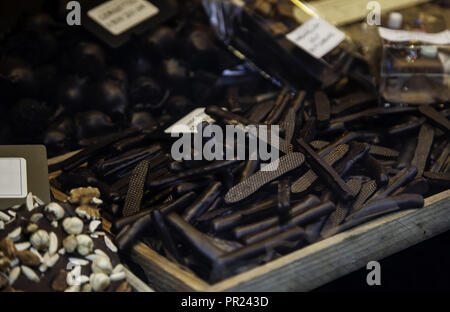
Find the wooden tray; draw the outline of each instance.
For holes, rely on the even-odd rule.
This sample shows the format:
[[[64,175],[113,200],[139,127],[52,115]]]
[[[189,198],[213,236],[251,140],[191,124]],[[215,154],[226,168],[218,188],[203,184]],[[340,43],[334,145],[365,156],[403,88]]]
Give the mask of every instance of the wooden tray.
[[[136,244],[131,253],[131,259],[143,269],[148,278],[151,287],[157,291],[309,291],[366,266],[368,262],[384,258],[450,229],[450,189],[426,199],[424,208],[415,210],[406,210],[383,217],[318,242],[251,270],[232,277],[212,285],[203,280],[186,268],[163,257],[143,243]],[[61,161],[72,155],[65,155],[56,159],[49,160],[49,164]]]
[[[450,229],[450,189],[426,199],[424,208],[416,210],[407,210],[386,216],[316,243],[266,264],[222,281],[212,286],[181,266],[166,259],[142,243],[136,245],[132,252],[132,260],[140,265],[148,276],[152,287],[158,291],[247,291],[251,292],[264,291],[309,291],[366,266],[369,261],[379,260]]]

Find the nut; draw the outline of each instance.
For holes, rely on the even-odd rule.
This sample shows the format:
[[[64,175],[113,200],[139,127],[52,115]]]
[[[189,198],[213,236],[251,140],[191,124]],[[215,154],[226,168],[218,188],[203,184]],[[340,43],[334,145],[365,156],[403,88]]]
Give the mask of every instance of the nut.
[[[90,284],[94,292],[100,292],[106,289],[110,284],[110,279],[106,274],[102,273],[92,273],[90,277]]]
[[[63,271],[65,270],[60,270],[52,282],[51,286],[52,290],[59,292],[64,292],[68,287],[66,280],[67,276],[67,272]]]
[[[80,255],[85,256],[86,256],[92,252],[93,250],[94,245],[92,239],[87,235],[83,234],[81,235],[77,235],[76,239],[77,241],[77,251]]]
[[[33,223],[37,223],[45,216],[41,213],[35,213],[30,217],[30,221]]]
[[[80,234],[83,230],[83,221],[76,217],[67,217],[69,218],[65,218],[62,225],[63,225],[64,230],[69,234]]]
[[[22,233],[22,229],[20,226],[16,228],[13,231],[8,234],[7,238],[14,242],[19,241]]]
[[[29,223],[26,228],[25,231],[25,233],[32,233],[36,232],[39,228],[37,224],[33,223]]]
[[[21,251],[17,252],[17,256],[23,265],[34,267],[39,265],[41,262],[38,256],[36,255],[32,252],[28,250],[23,250],[25,251]]]
[[[48,219],[51,221],[57,221],[63,218],[65,214],[63,207],[56,203],[50,203],[45,207],[45,211]]]
[[[77,247],[77,239],[75,235],[70,235],[64,239],[63,244],[64,248],[67,253],[73,253]]]
[[[12,259],[15,258],[16,252],[17,252],[16,248],[14,244],[11,240],[7,239],[2,239],[0,242],[0,249],[4,254],[6,256]]]
[[[81,218],[87,220],[95,220],[100,219],[100,210],[96,208],[91,207],[86,205],[83,205],[76,208],[75,213]]]
[[[22,265],[21,268],[22,271],[25,276],[31,281],[36,282],[36,283],[40,281],[40,280],[39,276],[35,273],[35,271],[30,268],[26,266]]]
[[[49,236],[49,254],[51,255],[53,255],[57,252],[59,243],[58,244],[58,239],[57,235],[53,232],[51,232]]]
[[[39,230],[37,231],[31,235],[30,240],[30,241],[34,248],[38,250],[42,250],[48,248],[49,246],[49,234],[44,230]]]
[[[81,292],[91,292],[92,290],[92,285],[91,287],[90,283],[86,283],[88,284],[84,284],[81,289]]]
[[[70,203],[75,204],[79,204],[83,205],[87,204],[94,198],[99,198],[100,196],[100,192],[98,188],[88,187],[84,188],[80,188],[74,189],[70,191],[70,196],[68,199]]]
[[[108,275],[112,273],[113,268],[109,258],[102,256],[97,256],[92,263],[91,268],[94,273],[104,273]]]
[[[10,262],[9,258],[5,257],[1,257],[0,260],[0,271],[6,271],[10,266]]]

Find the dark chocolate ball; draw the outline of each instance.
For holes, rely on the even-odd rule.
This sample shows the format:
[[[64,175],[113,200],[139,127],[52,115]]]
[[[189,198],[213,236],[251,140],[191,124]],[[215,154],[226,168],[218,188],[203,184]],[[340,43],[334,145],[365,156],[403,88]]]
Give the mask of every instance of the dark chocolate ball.
[[[75,70],[80,73],[88,75],[94,77],[99,77],[103,72],[106,64],[104,52],[101,46],[95,43],[87,42],[82,42],[78,44],[75,50],[74,59]]]
[[[71,76],[64,82],[60,85],[58,93],[58,104],[64,109],[66,113],[72,113],[80,111],[84,109],[86,103],[85,102],[87,99],[86,94],[88,78],[84,77],[76,76]]]
[[[88,138],[100,136],[104,135],[113,130],[114,124],[109,116],[99,111],[91,110],[77,114],[75,121],[76,130],[78,139]]]
[[[93,104],[99,109],[105,113],[109,115],[115,120],[123,120],[125,116],[126,111],[128,107],[128,97],[126,92],[116,81],[107,79],[100,82],[96,85],[94,92]]]
[[[130,98],[132,102],[136,104],[141,103],[152,105],[156,105],[161,99],[162,95],[162,90],[159,84],[155,82],[152,78],[145,76],[140,76],[131,84],[130,91]]]

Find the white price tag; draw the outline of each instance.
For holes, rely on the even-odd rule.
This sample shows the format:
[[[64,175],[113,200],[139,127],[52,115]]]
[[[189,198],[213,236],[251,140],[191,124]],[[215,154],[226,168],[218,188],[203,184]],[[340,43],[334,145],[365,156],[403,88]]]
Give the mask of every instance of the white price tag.
[[[429,33],[412,31],[398,30],[391,29],[380,27],[378,29],[380,37],[387,40],[395,42],[400,42],[419,41],[423,43],[433,44],[440,45],[446,45],[450,44],[450,30],[443,31],[438,33]]]
[[[209,122],[214,122],[214,119],[205,113],[205,108],[197,108],[171,126],[164,131],[168,134],[175,133],[197,133],[197,126],[204,121]]]
[[[24,198],[28,195],[27,186],[27,175],[26,160],[23,158],[0,158],[0,198]]]
[[[316,58],[320,59],[335,48],[345,39],[346,35],[338,29],[324,20],[319,18],[312,18],[287,35],[287,38],[292,42]]]
[[[144,0],[110,0],[88,11],[88,16],[107,30],[114,35],[120,35],[131,28],[152,17],[159,13],[159,9],[154,5],[148,1]]]

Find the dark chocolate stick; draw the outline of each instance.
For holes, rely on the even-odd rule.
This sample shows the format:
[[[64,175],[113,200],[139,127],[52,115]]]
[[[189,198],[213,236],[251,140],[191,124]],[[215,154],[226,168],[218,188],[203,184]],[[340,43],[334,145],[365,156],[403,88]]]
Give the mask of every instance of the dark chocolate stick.
[[[446,188],[450,188],[450,172],[440,173],[433,172],[427,171],[428,172],[424,172],[424,177],[428,180],[430,184],[437,187]]]
[[[369,153],[372,155],[379,156],[386,158],[395,158],[399,156],[399,152],[395,150],[381,146],[375,145],[371,145]]]
[[[345,111],[355,107],[366,103],[375,101],[378,98],[375,94],[363,92],[356,92],[347,96],[334,100],[334,104],[332,110],[333,115],[337,115]]]
[[[197,198],[193,204],[186,209],[182,216],[184,220],[190,223],[196,220],[196,218],[202,214],[209,209],[212,204],[220,194],[222,187],[222,182],[214,182],[211,186],[204,190],[202,194]]]
[[[197,195],[193,191],[184,195],[178,199],[172,202],[162,204],[158,206],[149,208],[141,211],[135,215],[123,218],[117,220],[112,223],[111,231],[114,233],[118,232],[127,225],[128,225],[145,216],[150,215],[153,210],[158,210],[164,215],[174,212],[181,208],[185,207],[191,202],[192,202]]]
[[[303,139],[299,139],[298,143],[302,151],[304,151],[307,158],[308,163],[316,174],[323,178],[324,182],[337,193],[338,196],[344,200],[348,200],[354,197],[355,195],[334,169],[315,152]]]
[[[449,156],[450,152],[450,142],[446,144],[440,155],[433,165],[431,169],[432,172],[440,172],[443,168],[444,165],[446,161]]]
[[[177,174],[173,175],[166,176],[162,178],[155,180],[147,180],[147,187],[159,187],[164,186],[178,182],[180,182],[193,177],[200,177],[215,171],[237,164],[240,160],[227,160],[223,161],[219,161],[209,164],[205,166],[186,170]]]
[[[328,126],[330,119],[331,113],[331,109],[329,100],[327,96],[324,92],[319,91],[314,94],[315,111],[316,113],[318,125],[321,128],[325,128]]]
[[[412,194],[405,194],[401,196],[384,199],[374,203],[367,207],[367,213],[369,210],[373,213],[369,214],[361,213],[359,217],[355,217],[356,213],[348,217],[346,222],[337,227],[331,229],[326,233],[321,233],[324,238],[330,237],[339,233],[347,230],[375,219],[387,214],[397,212],[403,209],[410,209],[419,208],[423,207],[424,202],[420,195]]]
[[[252,108],[252,109],[248,115],[248,120],[253,120],[258,123],[262,122],[269,113],[273,108],[274,104],[274,101],[268,101],[257,105]]]
[[[212,227],[214,231],[219,232],[226,230],[242,223],[244,220],[253,218],[256,216],[266,215],[270,213],[270,209],[276,207],[277,203],[274,199],[270,199],[255,204],[248,208],[244,210],[238,211],[234,213],[217,218],[212,221]]]
[[[118,153],[122,153],[126,151],[139,146],[140,145],[144,144],[148,138],[148,134],[142,134],[140,135],[124,139],[112,145],[114,151],[115,150]]]
[[[289,89],[285,88],[284,88],[277,99],[274,107],[266,119],[265,123],[271,125],[275,124],[279,121],[281,117],[283,112],[291,100],[291,97],[289,93]]]
[[[150,215],[145,215],[147,216],[142,217],[133,223],[128,229],[128,230],[121,235],[116,239],[116,243],[119,250],[123,251],[129,248],[133,243],[137,243],[137,239],[148,229],[150,228],[152,223],[152,219]]]
[[[426,165],[431,148],[433,141],[435,131],[433,127],[427,124],[423,124],[421,128],[419,134],[417,146],[411,165],[417,168],[417,177],[423,176],[422,175]]]
[[[265,253],[269,250],[282,246],[289,242],[293,241],[297,241],[300,243],[304,242],[306,238],[306,235],[303,229],[299,227],[293,227],[279,234],[251,245],[243,247],[235,251],[230,253],[223,256],[217,261],[217,265],[224,267],[234,264],[236,264],[241,261],[261,255]]]
[[[410,167],[402,170],[395,176],[390,179],[388,185],[380,189],[370,198],[368,202],[371,202],[388,197],[402,186],[413,180],[417,173],[417,169],[414,167]]]
[[[349,216],[349,220],[355,219],[363,217],[386,210],[390,209],[393,207],[398,207],[399,209],[416,208],[422,208],[424,204],[424,200],[422,196],[417,194],[404,194],[393,197],[386,198],[372,202],[366,204],[363,208]]]
[[[387,172],[385,168],[380,162],[370,155],[367,155],[364,160],[364,163],[368,170],[368,171],[372,178],[376,180],[377,184],[379,187],[387,185],[389,181],[389,178]]]
[[[240,113],[242,112],[242,108],[239,102],[239,88],[237,87],[231,87],[227,89],[226,95],[227,105],[230,111],[234,113]]]
[[[316,150],[321,150],[330,144],[331,143],[327,141],[315,140],[316,141],[311,141],[309,144]]]
[[[301,138],[307,142],[309,142],[315,139],[317,135],[317,124],[316,118],[309,118],[305,123],[299,134],[299,138]]]
[[[122,213],[123,217],[128,217],[135,214],[139,212],[142,204],[142,200],[144,193],[144,188],[149,166],[149,161],[144,160],[139,163],[133,171],[131,177],[127,195],[125,200],[125,204]]]
[[[432,106],[428,105],[422,105],[419,107],[419,111],[433,123],[433,124],[441,129],[446,132],[450,131],[450,121],[442,114],[435,110]]]
[[[378,108],[374,108],[363,111],[353,114],[348,115],[338,118],[332,120],[331,123],[346,123],[356,121],[363,118],[378,117],[376,116],[399,114],[403,114],[411,112],[417,111],[417,107],[404,107],[384,108],[380,107]]]
[[[275,216],[258,222],[249,224],[237,227],[233,230],[234,238],[240,239],[245,236],[248,236],[264,230],[278,224],[279,222],[279,218]],[[288,214],[290,218],[294,217],[305,212],[309,209],[320,204],[320,199],[314,195],[310,195],[302,201],[296,204],[290,209]]]
[[[245,162],[245,165],[241,172],[241,174],[239,178],[238,183],[240,183],[247,179],[248,178],[256,172],[260,166],[260,161],[258,160],[250,160],[250,159]]]
[[[289,172],[298,168],[303,164],[305,159],[303,154],[299,153],[291,153],[280,158],[265,167],[265,171],[259,171],[244,181],[238,184],[229,190],[225,196],[225,203],[236,203],[248,197],[267,184]]]
[[[407,122],[395,125],[387,130],[387,135],[391,136],[398,135],[406,134],[413,131],[413,130],[417,129],[422,126],[425,121],[425,118],[420,118],[422,119],[417,118],[413,118]]]
[[[429,184],[425,178],[421,177],[415,179],[406,185],[404,187],[400,188],[392,194],[392,196],[396,196],[402,194],[418,194],[423,196],[424,195],[428,192],[429,188]],[[425,172],[424,175],[425,177]]]
[[[145,159],[150,159],[154,157],[161,150],[161,146],[159,145],[154,145],[148,148],[139,149],[125,154],[124,156],[120,156],[100,163],[97,167],[99,174],[105,176],[114,174],[125,168],[130,167]]]
[[[84,149],[78,153],[68,159],[56,164],[49,167],[49,172],[53,172],[61,169],[64,171],[69,171],[74,169],[80,166],[96,155],[100,151],[108,147],[112,144],[125,138],[139,133],[141,130],[133,128],[126,130],[121,132],[110,136],[106,139],[96,144]]]
[[[348,132],[346,133],[341,137],[329,145],[319,151],[318,154],[322,157],[326,156],[329,152],[330,152],[337,146],[343,144],[347,144],[353,141],[359,140],[364,141],[364,140],[377,138],[378,134],[374,132],[367,132],[360,131],[356,132]]]
[[[362,184],[360,192],[357,197],[353,204],[348,213],[349,215],[358,211],[362,208],[364,204],[367,200],[369,198],[374,194],[377,189],[377,185],[375,181],[371,180]]]
[[[417,145],[417,138],[413,137],[407,139],[406,140],[402,146],[397,162],[396,168],[401,170],[402,169],[409,167],[414,156],[416,147]]]
[[[323,203],[309,209],[303,213],[296,216],[292,218],[284,224],[276,225],[266,229],[265,230],[243,238],[244,243],[248,245],[260,241],[277,234],[287,229],[297,226],[302,226],[306,225],[319,218],[332,212],[336,209],[335,205],[329,201],[324,203]]]
[[[301,193],[307,190],[318,178],[317,174],[312,170],[308,170],[305,174],[295,181],[293,183],[291,187],[291,193]],[[349,145],[340,145],[335,148],[336,149],[324,157],[324,161],[331,165],[333,165],[345,156],[349,149]]]
[[[349,146],[350,149],[346,156],[342,159],[336,167],[336,170],[340,176],[343,176],[352,169],[354,165],[366,156],[370,149],[370,145],[362,143],[352,142]]]
[[[235,114],[222,108],[218,106],[212,105],[213,106],[208,106],[205,111],[205,113],[209,115],[215,119],[224,123],[232,125],[242,125],[246,126],[249,125],[254,125],[257,123],[253,121],[248,119],[240,115]]]
[[[184,241],[209,261],[214,263],[224,252],[213,244],[211,242],[204,234],[185,221],[185,220],[175,213],[170,213],[172,214],[167,215],[167,221],[170,226],[182,237]]]
[[[179,253],[178,249],[165,223],[163,216],[160,211],[156,210],[152,212],[152,217],[154,225],[155,225],[156,231],[166,250],[168,255],[173,257],[178,263],[183,264],[183,259]]]

